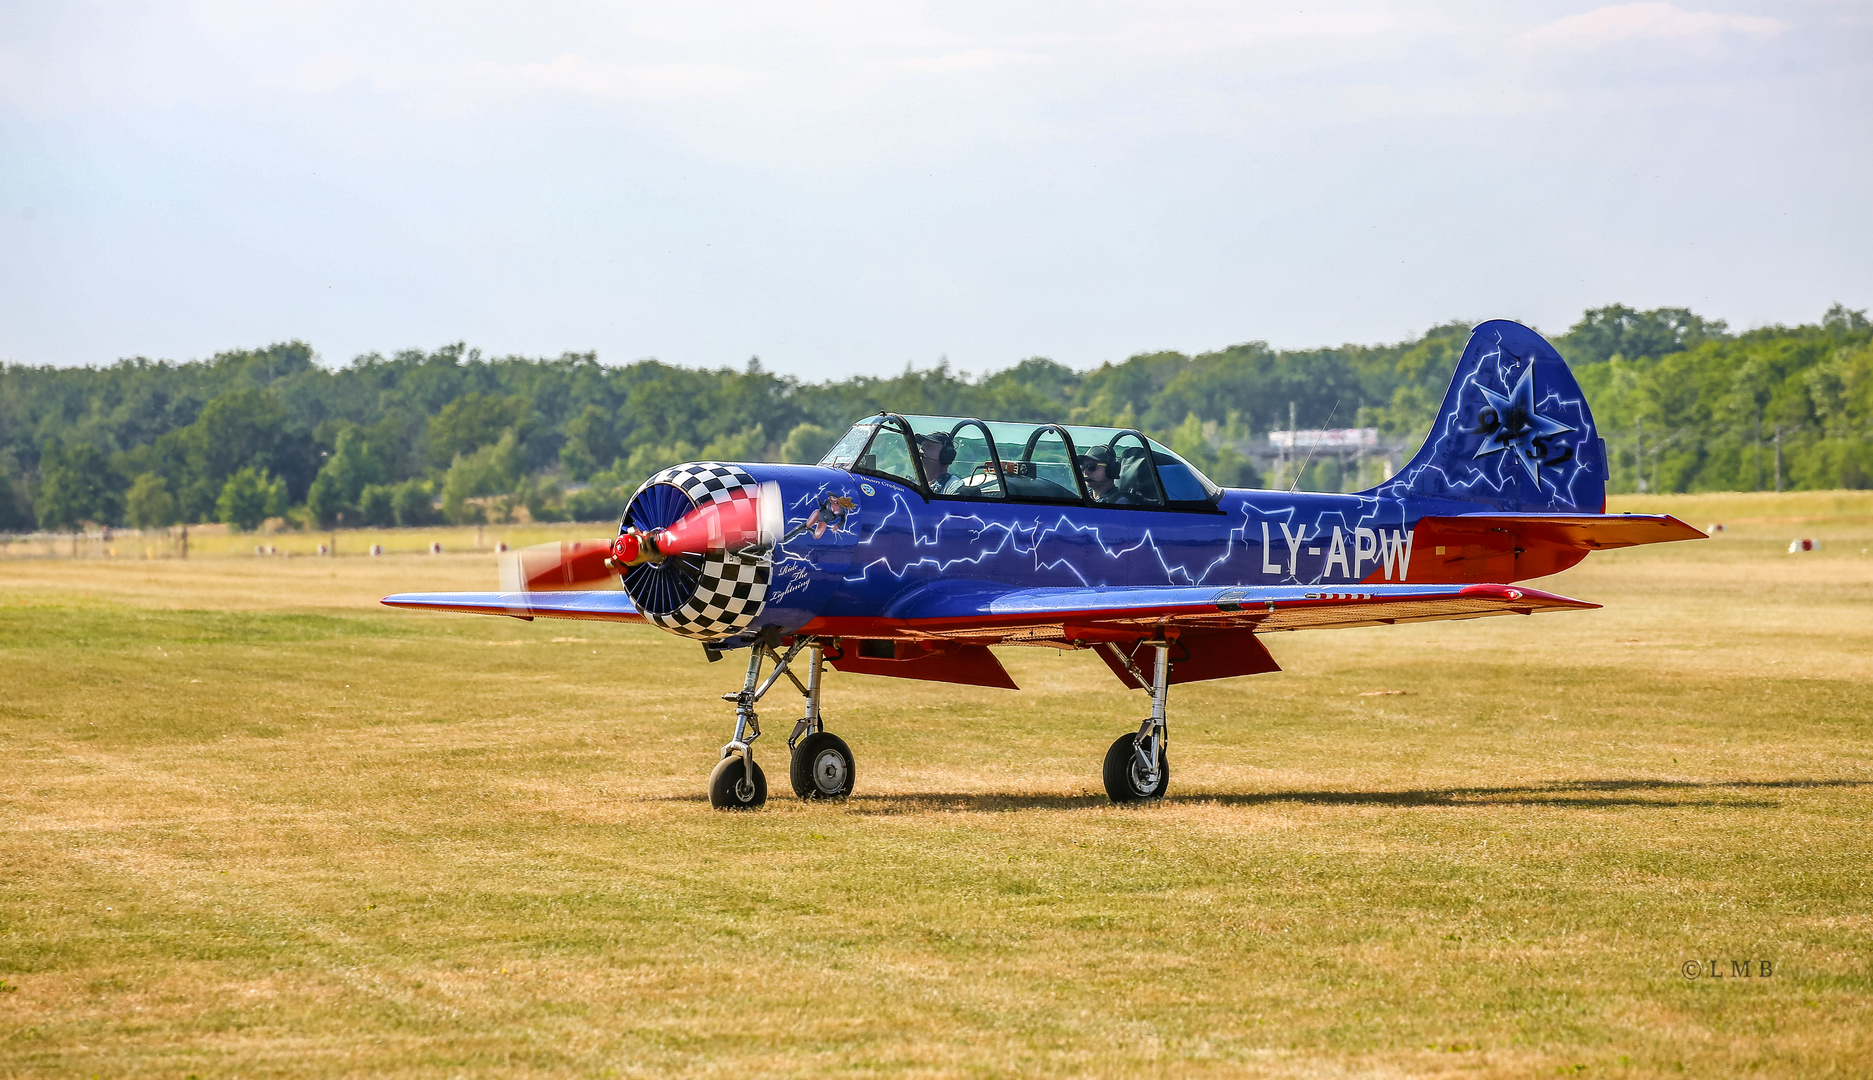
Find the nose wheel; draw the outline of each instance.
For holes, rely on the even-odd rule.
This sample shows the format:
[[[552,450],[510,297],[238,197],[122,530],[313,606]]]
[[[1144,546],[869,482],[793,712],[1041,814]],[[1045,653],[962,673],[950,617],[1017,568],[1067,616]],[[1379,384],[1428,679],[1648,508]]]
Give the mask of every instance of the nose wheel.
[[[717,809],[758,809],[765,803],[767,796],[767,785],[764,773],[759,764],[745,759],[740,751],[722,757],[709,778],[709,794],[711,806]]]

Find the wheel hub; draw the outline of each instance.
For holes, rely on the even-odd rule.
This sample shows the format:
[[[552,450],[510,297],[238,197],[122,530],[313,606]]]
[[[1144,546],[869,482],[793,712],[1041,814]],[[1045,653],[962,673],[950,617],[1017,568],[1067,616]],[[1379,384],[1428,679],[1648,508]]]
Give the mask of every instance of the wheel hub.
[[[845,787],[848,769],[844,756],[834,749],[828,748],[816,756],[813,765],[813,774],[816,786],[822,793],[833,794],[842,791]]]
[[[1148,772],[1140,768],[1135,759],[1130,766],[1130,775],[1134,789],[1142,796],[1147,796],[1153,793],[1158,785],[1160,779],[1157,770],[1153,769]]]

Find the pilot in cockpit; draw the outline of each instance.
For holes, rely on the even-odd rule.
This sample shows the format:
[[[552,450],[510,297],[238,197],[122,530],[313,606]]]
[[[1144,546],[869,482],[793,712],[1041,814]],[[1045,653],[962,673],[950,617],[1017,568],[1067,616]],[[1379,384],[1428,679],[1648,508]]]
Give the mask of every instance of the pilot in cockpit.
[[[1080,472],[1095,503],[1118,504],[1129,502],[1119,491],[1113,474],[1116,470],[1116,457],[1110,445],[1099,445],[1088,448],[1079,458]]]
[[[929,479],[931,491],[936,494],[954,494],[963,487],[963,480],[949,472],[949,467],[956,459],[957,451],[952,437],[948,433],[934,432],[917,435],[917,443],[925,476]]]

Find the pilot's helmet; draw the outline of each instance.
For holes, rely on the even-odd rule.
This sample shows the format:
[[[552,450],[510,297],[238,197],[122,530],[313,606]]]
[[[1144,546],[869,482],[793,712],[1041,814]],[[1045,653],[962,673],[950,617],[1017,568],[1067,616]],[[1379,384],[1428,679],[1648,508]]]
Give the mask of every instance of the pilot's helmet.
[[[935,444],[940,447],[938,458],[940,464],[946,467],[955,461],[957,453],[951,434],[940,432],[931,432],[917,435],[920,452],[927,452],[928,448],[927,444]]]
[[[1087,449],[1079,457],[1079,466],[1083,471],[1098,463],[1107,466],[1110,472],[1116,464],[1116,457],[1110,445],[1101,444]]]

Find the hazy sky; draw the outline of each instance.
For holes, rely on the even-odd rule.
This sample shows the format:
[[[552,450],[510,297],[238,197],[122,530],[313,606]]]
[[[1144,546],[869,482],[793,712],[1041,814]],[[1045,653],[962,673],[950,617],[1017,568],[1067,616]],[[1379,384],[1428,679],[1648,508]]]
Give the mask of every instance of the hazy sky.
[[[1256,338],[1287,346],[1398,339],[1448,319],[1518,318],[1557,332],[1594,304],[1683,305],[1741,326],[1814,320],[1831,301],[1873,307],[1873,2],[1496,3],[1386,2],[774,3],[128,3],[0,3],[0,360],[97,364],[132,355],[184,359],[299,337],[336,365],[364,352],[467,342],[490,354],[596,350],[603,360],[737,365],[757,354],[772,368],[816,379],[937,361],[980,372],[1040,354],[1080,366],[1156,348],[1202,350]]]

